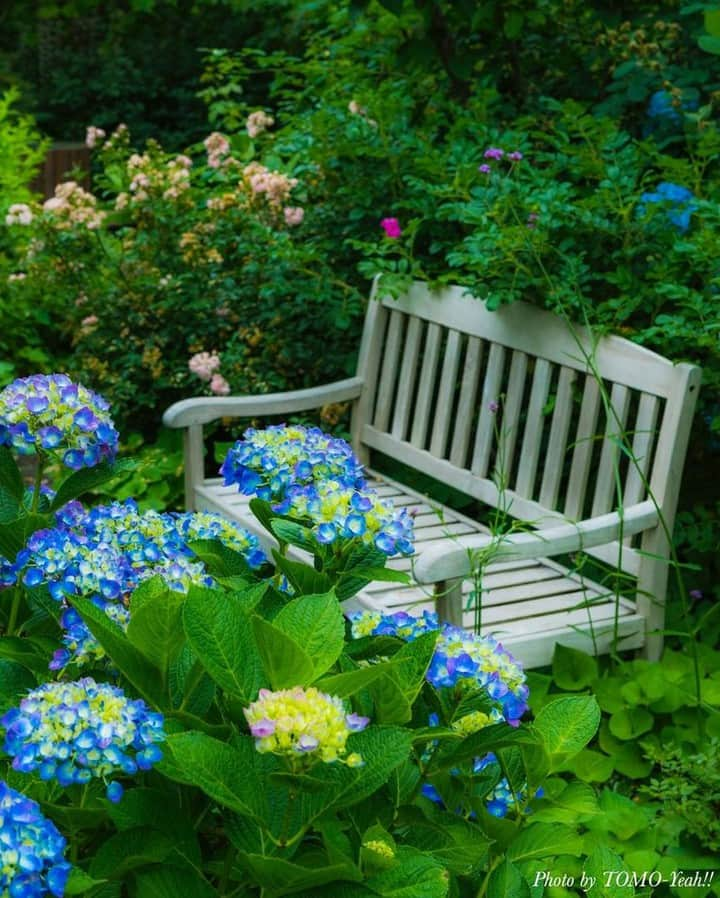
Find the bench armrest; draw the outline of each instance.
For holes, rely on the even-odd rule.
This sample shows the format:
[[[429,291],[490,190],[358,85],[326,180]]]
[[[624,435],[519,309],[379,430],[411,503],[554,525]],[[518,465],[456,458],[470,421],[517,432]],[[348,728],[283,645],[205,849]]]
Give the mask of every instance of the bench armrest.
[[[627,508],[621,513],[613,512],[575,523],[562,523],[532,532],[516,532],[498,540],[489,535],[481,534],[454,538],[419,554],[413,568],[414,579],[422,585],[468,577],[474,569],[473,554],[498,542],[492,554],[492,561],[508,561],[549,557],[583,550],[622,539],[657,526],[659,518],[655,504],[648,500]]]
[[[165,411],[163,417],[164,425],[171,428],[182,428],[197,424],[201,425],[225,417],[252,417],[260,415],[286,414],[316,408],[328,404],[357,398],[362,391],[363,381],[358,377],[353,377],[344,380],[321,386],[307,389],[258,395],[250,395],[219,397],[200,397],[187,399],[176,402]]]

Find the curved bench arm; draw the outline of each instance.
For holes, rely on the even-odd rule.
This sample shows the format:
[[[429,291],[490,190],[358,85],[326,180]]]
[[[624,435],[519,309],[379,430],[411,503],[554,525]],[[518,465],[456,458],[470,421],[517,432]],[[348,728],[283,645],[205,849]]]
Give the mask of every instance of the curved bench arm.
[[[163,423],[169,428],[181,428],[205,424],[224,417],[252,417],[260,415],[286,414],[316,408],[328,404],[357,398],[362,391],[363,383],[361,378],[354,377],[314,388],[260,395],[250,395],[219,397],[200,397],[187,399],[176,402],[166,410],[163,416]]]
[[[413,568],[414,579],[420,584],[432,584],[464,578],[470,575],[474,567],[473,554],[496,543],[491,561],[509,561],[547,557],[579,551],[622,539],[657,526],[659,519],[655,504],[648,500],[617,512],[609,513],[575,523],[565,523],[530,532],[518,532],[499,539],[485,534],[479,534],[448,539],[443,544],[419,554]]]

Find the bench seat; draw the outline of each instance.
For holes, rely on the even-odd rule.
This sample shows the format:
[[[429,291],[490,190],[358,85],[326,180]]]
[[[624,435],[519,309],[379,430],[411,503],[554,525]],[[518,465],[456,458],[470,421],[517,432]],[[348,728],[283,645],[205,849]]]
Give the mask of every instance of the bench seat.
[[[615,595],[599,584],[580,576],[554,560],[541,558],[491,563],[484,570],[482,582],[481,633],[494,636],[529,668],[550,664],[555,644],[559,643],[593,653],[609,651],[614,639],[617,612],[618,650],[640,648],[644,643],[645,623],[632,601],[620,598],[617,606]],[[380,495],[391,499],[395,505],[407,507],[414,514],[416,552],[420,553],[460,536],[489,532],[479,523],[371,470],[369,480]],[[404,611],[414,614],[435,610],[435,598],[430,587],[412,582],[408,585],[377,582],[370,584],[344,606],[347,614],[360,609],[385,613]],[[195,486],[195,507],[199,510],[215,511],[237,522],[258,536],[266,551],[277,544],[249,511],[250,497],[239,493],[236,486],[224,486],[220,478],[204,480]],[[463,625],[472,632],[475,622],[474,583],[467,579],[463,584]],[[388,566],[412,574],[414,558],[390,559]],[[308,561],[308,555],[290,546],[290,556]],[[590,634],[590,619],[595,642]]]

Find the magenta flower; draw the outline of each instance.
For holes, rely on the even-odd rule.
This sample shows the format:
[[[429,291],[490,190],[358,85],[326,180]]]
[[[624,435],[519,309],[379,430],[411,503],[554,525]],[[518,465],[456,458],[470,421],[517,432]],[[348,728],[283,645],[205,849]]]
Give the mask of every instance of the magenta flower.
[[[519,162],[524,158],[522,153],[518,151],[514,151],[507,155],[507,159],[513,162]]]
[[[388,238],[395,239],[401,237],[402,232],[398,218],[385,218],[380,223],[380,224]]]
[[[478,169],[480,173],[487,174],[491,173],[491,166],[487,164],[481,164]]]
[[[503,150],[499,148],[491,147],[485,151],[484,156],[487,159],[501,160],[505,155]]]

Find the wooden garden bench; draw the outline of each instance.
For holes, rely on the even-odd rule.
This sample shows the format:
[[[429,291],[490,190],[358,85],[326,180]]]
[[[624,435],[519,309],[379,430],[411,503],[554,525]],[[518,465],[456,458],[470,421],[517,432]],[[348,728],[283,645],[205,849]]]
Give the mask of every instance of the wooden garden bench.
[[[185,468],[187,508],[218,511],[257,533],[267,544],[268,536],[248,511],[249,498],[204,472],[203,425],[221,418],[287,415],[333,403],[352,401],[352,443],[380,494],[415,510],[416,553],[413,559],[393,559],[391,566],[412,571],[413,584],[373,583],[352,600],[352,608],[419,612],[436,604],[442,617],[472,628],[477,592],[470,574],[474,549],[481,552],[494,542],[483,525],[376,471],[370,459],[377,452],[530,525],[501,539],[481,574],[482,632],[493,633],[529,667],[549,663],[556,642],[594,652],[642,648],[647,657],[658,658],[662,645],[669,546],[685,454],[701,376],[699,367],[673,362],[615,335],[594,340],[588,331],[539,308],[517,302],[492,312],[458,286],[433,293],[417,282],[405,295],[393,300],[374,287],[365,322],[356,377],[312,389],[266,395],[183,399],[164,412],[166,426],[185,429]],[[599,583],[604,564],[615,570],[621,590]],[[624,438],[632,448],[637,465],[621,447]]]

